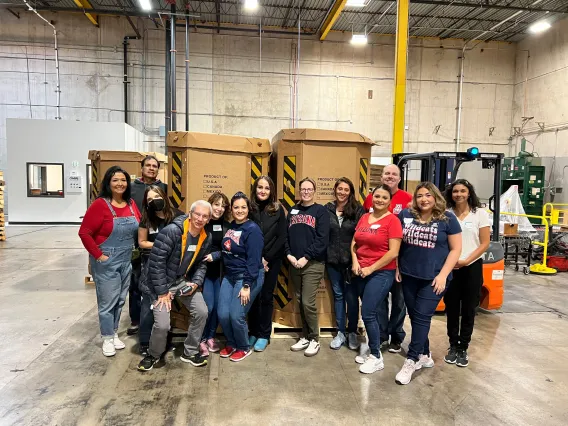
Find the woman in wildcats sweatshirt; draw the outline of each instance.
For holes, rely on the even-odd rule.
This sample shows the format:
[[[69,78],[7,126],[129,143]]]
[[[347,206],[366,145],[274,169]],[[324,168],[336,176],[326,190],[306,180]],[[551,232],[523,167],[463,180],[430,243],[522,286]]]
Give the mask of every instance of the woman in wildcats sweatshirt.
[[[291,347],[292,352],[305,350],[304,356],[315,356],[319,351],[319,329],[316,299],[317,290],[324,275],[326,254],[328,245],[330,224],[330,218],[326,208],[314,202],[316,186],[314,180],[305,177],[300,183],[301,203],[296,205],[290,212],[287,218],[288,232],[285,249],[287,258],[291,265],[290,276],[298,299],[303,326],[303,337]]]
[[[264,268],[262,262],[262,255],[264,244],[264,238],[258,225],[248,218],[251,210],[250,201],[244,193],[238,191],[231,200],[231,212],[234,219],[230,227],[223,238],[221,243],[224,269],[224,274],[221,285],[217,309],[218,317],[227,341],[225,348],[220,351],[220,356],[236,362],[241,361],[253,352],[250,348],[246,316],[255,298],[261,290],[264,279]]]

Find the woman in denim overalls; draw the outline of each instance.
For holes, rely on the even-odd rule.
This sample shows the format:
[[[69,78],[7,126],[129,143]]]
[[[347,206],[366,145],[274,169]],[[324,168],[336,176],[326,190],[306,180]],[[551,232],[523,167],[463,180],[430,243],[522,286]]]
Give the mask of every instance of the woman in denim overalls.
[[[130,177],[127,172],[116,165],[107,170],[103,179],[99,197],[94,201],[85,214],[79,233],[85,248],[89,251],[91,268],[96,288],[100,329],[103,340],[103,353],[106,357],[115,355],[117,349],[122,349],[126,346],[118,337],[117,333],[121,312],[124,305],[130,283],[132,254],[140,220],[140,214],[135,204],[130,197]]]

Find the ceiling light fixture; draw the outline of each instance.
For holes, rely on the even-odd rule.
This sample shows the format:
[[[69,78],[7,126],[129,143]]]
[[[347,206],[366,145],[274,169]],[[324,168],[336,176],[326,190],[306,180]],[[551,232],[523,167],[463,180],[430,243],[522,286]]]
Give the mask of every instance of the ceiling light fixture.
[[[358,45],[362,45],[367,44],[368,41],[367,36],[366,34],[352,34],[351,44]]]
[[[139,0],[139,3],[142,9],[147,11],[152,10],[151,0]]]
[[[346,5],[346,7],[363,7],[367,5],[367,0],[347,0]]]
[[[534,33],[534,34],[543,32],[551,28],[551,24],[547,21],[538,21],[529,26],[528,30],[530,31],[528,32]]]
[[[247,10],[256,10],[258,7],[258,0],[245,0],[244,4],[244,8]]]

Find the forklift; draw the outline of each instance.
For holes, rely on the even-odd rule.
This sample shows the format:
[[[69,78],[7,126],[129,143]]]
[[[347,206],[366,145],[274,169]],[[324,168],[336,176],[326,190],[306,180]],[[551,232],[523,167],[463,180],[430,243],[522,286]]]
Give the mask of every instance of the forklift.
[[[469,162],[480,161],[483,170],[493,170],[493,195],[490,200],[494,202],[491,209],[493,216],[493,221],[490,245],[483,257],[483,284],[480,302],[480,307],[487,310],[495,310],[501,308],[503,301],[504,261],[504,251],[499,239],[500,199],[501,191],[501,173],[504,154],[500,153],[481,153],[478,148],[473,147],[464,152],[435,152],[419,154],[393,154],[393,163],[398,165],[401,171],[401,177],[400,188],[406,190],[409,172],[408,168],[411,161],[420,161],[420,182],[431,181],[443,193],[448,184],[456,180],[458,172],[462,164]],[[442,298],[436,311],[443,311],[445,306]]]

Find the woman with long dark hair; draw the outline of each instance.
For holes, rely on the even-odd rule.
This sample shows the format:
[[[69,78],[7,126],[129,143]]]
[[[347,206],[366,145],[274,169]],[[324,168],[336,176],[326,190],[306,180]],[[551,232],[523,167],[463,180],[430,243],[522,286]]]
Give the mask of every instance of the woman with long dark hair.
[[[238,192],[231,198],[231,211],[233,219],[230,228],[222,239],[224,273],[219,296],[218,307],[218,316],[225,336],[227,340],[226,346],[220,352],[220,357],[229,358],[235,362],[241,361],[251,354],[246,316],[249,311],[254,300],[262,288],[264,276],[264,270],[262,262],[262,255],[264,243],[262,232],[256,223],[249,219],[251,205],[247,196],[243,192]]]
[[[462,229],[462,251],[453,273],[453,277],[444,296],[447,320],[447,332],[449,339],[450,347],[445,358],[446,363],[455,364],[461,367],[466,367],[469,362],[467,351],[470,343],[474,325],[476,310],[479,303],[481,290],[483,283],[483,255],[490,243],[490,223],[488,213],[481,208],[481,204],[471,183],[464,179],[458,179],[447,187],[445,194],[446,201],[450,211],[456,215]],[[460,325],[460,311],[461,313],[461,328]]]
[[[404,209],[399,215],[403,230],[403,238],[398,259],[397,281],[401,281],[412,329],[411,338],[406,360],[396,378],[397,384],[406,385],[411,381],[414,372],[422,368],[431,368],[435,366],[430,352],[428,336],[433,315],[452,277],[452,271],[460,256],[462,245],[461,228],[457,219],[453,213],[446,211],[446,202],[437,187],[430,182],[422,182],[415,190],[411,208]]]
[[[364,209],[356,199],[356,193],[352,181],[346,177],[340,177],[334,185],[334,196],[335,200],[326,204],[330,219],[330,225],[329,244],[327,250],[326,270],[331,284],[334,296],[334,307],[338,332],[330,344],[331,349],[340,349],[342,345],[348,343],[349,349],[356,350],[359,346],[357,335],[357,330],[359,311],[359,303],[356,289],[351,284],[351,268],[352,264],[351,245],[357,224],[364,213]]]
[[[132,266],[131,261],[140,219],[140,212],[131,198],[131,190],[130,175],[124,170],[118,166],[113,166],[108,169],[103,178],[99,197],[89,206],[78,232],[84,246],[90,254],[90,262],[96,289],[100,329],[103,340],[102,351],[105,356],[114,356],[117,349],[125,349],[125,344],[118,338],[118,329],[120,317],[128,291],[130,283]]]
[[[212,216],[205,228],[208,234],[212,234],[212,241],[210,252],[205,258],[207,265],[207,269],[203,286],[203,297],[208,309],[208,317],[201,340],[200,347],[200,352],[202,356],[208,356],[210,352],[217,353],[220,349],[218,343],[215,338],[218,324],[218,318],[217,309],[222,277],[222,247],[221,243],[225,234],[230,227],[230,214],[229,201],[226,195],[220,192],[214,192],[208,200],[212,207]]]
[[[157,235],[164,227],[168,225],[177,217],[184,214],[180,210],[173,208],[166,194],[160,186],[152,185],[145,190],[142,201],[142,218],[139,225],[138,232],[138,241],[141,252],[142,263],[139,287],[142,296],[141,307],[139,331],[139,346],[140,354],[146,356],[149,345],[152,328],[154,321],[153,312],[150,307],[156,301],[151,299],[151,293],[148,287],[147,281],[148,275],[148,262],[150,253]]]
[[[261,176],[253,183],[253,194],[251,198],[252,212],[251,216],[260,228],[264,237],[264,246],[262,260],[265,273],[264,282],[258,297],[254,301],[248,316],[249,324],[249,343],[254,346],[254,350],[258,352],[264,351],[269,343],[272,326],[274,291],[284,255],[284,247],[287,235],[286,222],[286,216],[284,210],[276,198],[276,188],[271,178],[267,176]]]

